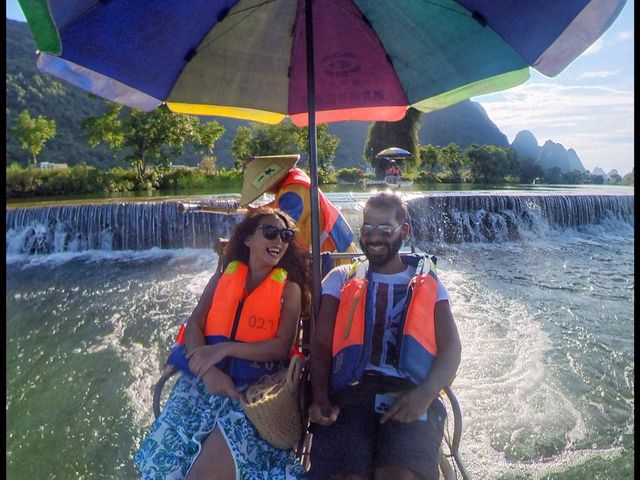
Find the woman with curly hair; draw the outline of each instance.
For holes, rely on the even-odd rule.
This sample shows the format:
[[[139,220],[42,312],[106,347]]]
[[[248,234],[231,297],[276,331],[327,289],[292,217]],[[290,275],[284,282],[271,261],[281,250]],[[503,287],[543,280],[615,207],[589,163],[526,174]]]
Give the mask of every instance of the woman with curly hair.
[[[304,470],[291,451],[277,449],[263,440],[243,412],[240,397],[247,386],[265,374],[273,373],[285,367],[289,358],[301,312],[310,308],[310,277],[308,253],[297,247],[293,241],[297,228],[290,216],[278,209],[263,207],[250,212],[234,230],[222,257],[223,271],[212,276],[187,323],[184,339],[186,349],[185,372],[176,383],[164,409],[153,425],[150,435],[144,440],[134,458],[143,478],[212,479],[295,478],[303,474]]]

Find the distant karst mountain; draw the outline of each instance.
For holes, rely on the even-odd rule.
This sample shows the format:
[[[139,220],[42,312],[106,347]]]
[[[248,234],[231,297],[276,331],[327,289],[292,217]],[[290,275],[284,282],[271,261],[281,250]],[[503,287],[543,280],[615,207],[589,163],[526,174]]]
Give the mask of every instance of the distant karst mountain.
[[[547,140],[541,148],[536,138],[529,130],[523,130],[518,133],[511,145],[521,156],[529,157],[545,169],[550,169],[556,167],[560,168],[562,172],[566,172],[574,170],[586,171],[579,157],[573,148],[566,150],[562,144]]]
[[[23,109],[27,109],[32,116],[43,115],[56,121],[57,131],[56,137],[45,145],[39,160],[73,165],[83,162],[105,168],[123,164],[107,147],[91,148],[87,145],[80,124],[87,117],[99,115],[106,111],[107,103],[103,100],[45,74],[39,73],[36,68],[35,45],[27,23],[6,19],[6,164],[16,161],[24,162],[27,156],[9,130],[16,117]],[[472,144],[509,147],[508,139],[491,120],[479,103],[466,100],[448,108],[422,115],[419,136],[420,143],[444,146],[453,143],[465,148]],[[353,122],[329,123],[329,132],[341,138],[334,163],[336,168],[349,167],[364,168],[363,152],[370,122]],[[576,168],[585,170],[574,150],[565,151],[563,146],[547,140],[543,147],[539,147],[536,139],[530,132],[524,131],[518,134],[512,146],[517,150],[540,162],[543,167],[558,166],[564,170]],[[231,145],[238,126],[248,125],[246,121],[216,117],[216,121],[225,127],[225,133],[216,144],[215,151],[219,167],[230,168],[233,164]],[[174,163],[190,165],[198,165],[202,156],[188,151]],[[201,117],[205,121],[211,121],[213,117]]]

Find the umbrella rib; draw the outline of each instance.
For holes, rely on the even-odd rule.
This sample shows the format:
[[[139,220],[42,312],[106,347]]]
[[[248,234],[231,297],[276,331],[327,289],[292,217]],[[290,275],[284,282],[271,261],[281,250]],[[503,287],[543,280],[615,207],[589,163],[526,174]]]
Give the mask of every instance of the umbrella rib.
[[[210,39],[207,43],[202,44],[198,50],[199,51],[203,51],[207,49],[214,43],[236,27],[239,24],[247,19],[251,15],[255,12],[257,8],[261,7],[267,4],[272,3],[277,0],[267,0],[259,4],[253,6],[247,7],[229,14],[229,18],[233,15],[237,15],[241,13],[249,12],[241,18],[240,18],[233,24],[228,26],[228,28],[224,31],[220,31],[218,35],[214,38]]]
[[[427,3],[440,8],[465,16],[472,17],[470,13],[466,8],[462,11],[445,6],[437,2],[430,0],[423,0],[423,3]]]
[[[58,30],[60,34],[68,29],[72,25],[79,20],[85,17],[98,8],[100,1],[99,3],[95,3],[89,6],[82,11],[77,13],[76,15],[69,20],[62,26]],[[57,24],[53,15],[53,12],[51,12],[51,16],[57,29]]]
[[[235,15],[239,13],[241,13],[248,10],[252,10],[263,6],[269,3],[273,3],[277,0],[265,0],[264,2],[251,6],[246,7],[242,9],[240,9],[236,11],[229,15]]]

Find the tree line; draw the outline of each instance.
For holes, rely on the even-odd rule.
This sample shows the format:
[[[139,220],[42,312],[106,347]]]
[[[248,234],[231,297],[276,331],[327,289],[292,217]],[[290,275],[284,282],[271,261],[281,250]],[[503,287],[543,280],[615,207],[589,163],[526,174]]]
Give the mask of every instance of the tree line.
[[[250,156],[301,153],[303,167],[308,157],[308,128],[299,128],[286,120],[276,125],[268,125],[254,122],[238,127],[230,149],[235,159],[232,170],[218,169],[213,147],[225,130],[216,120],[203,123],[199,117],[172,113],[164,105],[150,112],[143,112],[112,103],[103,115],[85,118],[82,128],[88,146],[106,145],[118,158],[131,165],[130,169],[116,167],[103,171],[82,164],[71,169],[46,171],[37,169],[37,159],[48,141],[56,135],[56,122],[42,116],[32,117],[27,110],[22,110],[9,130],[18,140],[26,155],[26,169],[17,161],[7,168],[7,198],[30,196],[185,188],[209,188],[221,185],[240,186],[245,159]],[[367,173],[357,168],[344,168],[335,173],[333,163],[340,139],[329,133],[326,125],[317,125],[317,147],[318,169],[321,183],[334,183],[338,180],[350,183],[359,183],[374,176],[383,177],[386,164],[375,159],[377,152],[392,145],[406,148],[414,154],[402,163],[403,177],[418,183],[471,183],[493,185],[508,183],[557,183],[572,184],[603,183],[604,179],[582,171],[563,172],[558,168],[544,170],[532,159],[520,156],[514,149],[488,145],[471,145],[464,149],[453,143],[443,147],[418,144],[417,129],[420,116],[411,109],[401,122],[373,122],[369,130],[363,154],[365,162],[375,173]],[[202,157],[197,169],[174,169],[172,164],[188,148]],[[633,184],[633,175],[623,178],[609,178],[610,183]]]

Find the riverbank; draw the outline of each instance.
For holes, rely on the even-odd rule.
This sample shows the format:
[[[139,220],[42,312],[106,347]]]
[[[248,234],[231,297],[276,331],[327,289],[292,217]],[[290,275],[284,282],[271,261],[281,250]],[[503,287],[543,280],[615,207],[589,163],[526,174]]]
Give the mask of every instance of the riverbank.
[[[185,189],[177,191],[152,191],[70,195],[55,197],[32,197],[20,199],[6,199],[6,209],[40,207],[54,205],[69,205],[159,201],[172,200],[176,201],[187,200],[191,201],[208,200],[214,198],[239,200],[239,187],[220,187],[213,189]],[[572,194],[571,193],[601,195],[634,195],[634,186],[602,185],[552,185],[508,184],[496,186],[488,186],[469,184],[445,184],[429,185],[415,184],[409,187],[403,187],[396,192],[402,196],[410,198],[416,195],[438,195],[455,193],[464,194],[486,194],[518,192],[540,193],[549,192]],[[377,186],[361,186],[328,184],[320,187],[325,193],[350,194],[358,196],[368,196],[370,193],[384,189]]]

